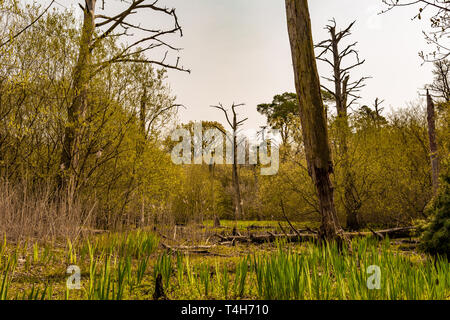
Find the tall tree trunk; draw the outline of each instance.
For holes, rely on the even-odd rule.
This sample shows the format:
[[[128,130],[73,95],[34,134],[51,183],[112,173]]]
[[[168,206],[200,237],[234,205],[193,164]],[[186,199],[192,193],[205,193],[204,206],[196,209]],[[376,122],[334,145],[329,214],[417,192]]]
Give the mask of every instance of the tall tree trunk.
[[[333,67],[335,87],[335,97],[337,113],[337,118],[338,152],[342,159],[342,168],[344,191],[343,201],[347,220],[346,223],[347,228],[351,230],[358,230],[360,227],[357,212],[357,204],[353,193],[354,189],[354,178],[350,168],[348,148],[348,138],[350,131],[348,116],[347,105],[349,76],[348,75],[342,80],[341,80],[343,76],[341,66],[342,58],[339,49],[339,44],[340,40],[337,36],[335,27],[331,27],[330,30],[333,59]]]
[[[237,116],[234,112],[233,119],[233,160],[232,171],[233,184],[235,191],[235,220],[243,218],[243,212],[241,199],[240,186],[238,168],[238,157],[237,153],[238,149],[237,140],[237,131],[238,127],[237,120]]]
[[[209,164],[210,180],[210,187],[212,206],[212,210],[214,222],[214,227],[216,228],[221,226],[220,219],[217,213],[215,201],[216,201],[215,196],[215,163],[213,162],[213,158],[211,158],[211,163]]]
[[[140,120],[140,126],[142,135],[144,139],[147,139],[147,118],[147,98],[148,100],[147,93],[147,88],[145,84],[143,86],[143,92],[141,97],[140,108],[139,116]]]
[[[262,220],[261,215],[261,204],[258,198],[259,194],[259,185],[258,174],[257,169],[258,169],[257,165],[253,165],[252,167],[254,178],[254,186],[256,202],[256,207],[257,221],[261,221]]]
[[[60,162],[60,172],[58,178],[59,187],[69,187],[73,191],[76,187],[76,175],[77,173],[81,139],[81,133],[87,110],[87,98],[91,58],[90,46],[94,35],[95,25],[95,8],[96,0],[86,0],[85,2],[82,32],[80,39],[79,48],[78,59],[73,72],[73,77],[72,90],[74,97],[71,104],[68,108],[68,121],[66,126],[62,152]]]
[[[316,46],[323,51],[317,57],[318,60],[326,62],[333,67],[333,76],[334,92],[326,88],[335,98],[337,113],[336,125],[337,133],[337,152],[341,159],[341,166],[343,191],[342,200],[347,219],[347,226],[349,229],[356,230],[360,228],[358,216],[358,211],[361,206],[361,202],[358,198],[355,185],[355,175],[351,167],[348,143],[351,132],[348,117],[348,108],[358,97],[354,94],[364,86],[363,81],[367,78],[362,78],[358,81],[350,82],[350,78],[349,71],[363,64],[365,61],[360,61],[357,51],[353,48],[357,43],[353,43],[341,51],[339,47],[342,40],[351,34],[351,29],[355,22],[351,23],[347,28],[341,31],[337,32],[336,22],[332,19],[331,24],[326,27],[330,35],[330,39],[323,41]],[[342,61],[350,55],[356,55],[357,62],[347,67],[342,67]],[[331,53],[332,59],[326,57],[326,53]],[[349,103],[349,97],[354,98]]]
[[[436,140],[435,117],[435,107],[431,96],[427,89],[427,110],[428,132],[430,148],[430,157],[431,163],[432,179],[433,193],[435,196],[439,187],[439,165],[438,148]]]
[[[338,111],[338,115],[337,119],[338,123],[338,138],[339,146],[338,144],[339,153],[342,159],[342,168],[344,191],[344,204],[346,216],[346,225],[349,230],[360,230],[360,223],[358,215],[358,211],[360,207],[360,202],[356,199],[354,194],[355,188],[355,184],[354,175],[351,168],[348,144],[348,138],[351,133],[348,117],[347,104],[347,88],[349,77],[347,76],[344,80],[342,85],[343,91],[341,95],[340,108]]]
[[[301,121],[306,157],[309,173],[314,183],[317,192],[322,220],[320,235],[322,239],[331,240],[335,239],[340,240],[346,239],[338,219],[334,203],[333,187],[329,176],[333,172],[326,120],[314,50],[308,4],[307,0],[286,0],[287,22],[292,54],[296,88],[299,99]]]

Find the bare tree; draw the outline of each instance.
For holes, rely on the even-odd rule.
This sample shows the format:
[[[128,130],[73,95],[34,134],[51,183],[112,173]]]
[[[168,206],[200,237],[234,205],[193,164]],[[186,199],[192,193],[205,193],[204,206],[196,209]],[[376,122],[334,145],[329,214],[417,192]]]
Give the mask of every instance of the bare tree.
[[[308,4],[307,0],[286,0],[287,23],[291,47],[296,88],[299,99],[299,112],[301,121],[308,171],[314,182],[319,202],[319,206],[322,218],[322,222],[320,230],[320,238],[330,240],[337,239],[340,243],[345,237],[337,216],[334,201],[334,192],[330,177],[333,170],[324,105],[322,98],[320,82],[316,63]]]
[[[442,99],[447,102],[450,101],[450,60],[445,59],[434,62],[435,67],[433,71],[435,78],[432,84],[428,85],[427,88],[435,94],[432,95],[439,99]]]
[[[243,217],[242,201],[241,197],[239,176],[238,167],[238,135],[240,127],[249,119],[247,118],[238,121],[238,115],[236,109],[239,107],[244,106],[244,104],[232,104],[231,111],[231,115],[229,115],[229,111],[221,104],[217,106],[210,106],[214,108],[221,110],[225,115],[226,120],[228,124],[232,130],[232,150],[233,154],[232,175],[232,180],[234,191],[234,197],[235,219],[236,220]],[[222,129],[218,128],[220,130],[227,136],[225,131],[224,133]]]
[[[347,110],[354,102],[360,98],[358,94],[361,88],[365,86],[364,82],[369,77],[363,77],[350,83],[350,72],[351,70],[364,64],[365,60],[360,60],[358,52],[355,48],[358,42],[351,43],[342,50],[339,48],[343,39],[351,35],[351,29],[356,22],[352,22],[346,29],[338,32],[334,18],[326,28],[330,35],[330,39],[325,40],[316,45],[316,48],[320,49],[317,59],[330,65],[333,70],[333,74],[332,78],[324,77],[323,78],[333,83],[335,87],[333,91],[324,86],[321,87],[332,95],[335,99],[338,115],[343,116],[347,116]],[[354,56],[355,62],[347,66],[343,66],[343,60],[350,56]],[[331,59],[327,57],[327,53],[331,55]]]
[[[320,49],[317,59],[330,65],[333,70],[333,74],[331,78],[327,77],[322,77],[334,84],[334,91],[325,86],[321,86],[335,98],[337,113],[338,137],[338,151],[342,159],[343,179],[344,190],[343,201],[346,212],[347,220],[347,227],[352,230],[358,230],[360,227],[358,212],[362,204],[355,189],[355,181],[354,174],[351,169],[351,165],[349,155],[348,138],[351,133],[348,118],[348,109],[359,97],[358,92],[365,86],[364,82],[368,77],[363,77],[355,81],[350,82],[350,71],[363,64],[366,60],[360,60],[358,52],[355,48],[358,42],[351,43],[341,50],[341,44],[344,39],[351,35],[351,30],[355,23],[354,21],[345,29],[341,31],[337,31],[336,21],[333,19],[330,24],[325,27],[329,31],[330,38],[319,43],[316,48]],[[344,66],[344,59],[349,57],[354,57],[355,61],[348,66]]]
[[[381,117],[381,113],[384,109],[384,107],[381,107],[381,103],[382,105],[385,101],[386,100],[381,100],[377,97],[375,100],[374,105],[374,110],[377,117]]]
[[[439,187],[439,164],[438,149],[436,139],[435,116],[435,107],[431,95],[427,89],[427,112],[428,132],[430,148],[430,159],[431,163],[433,194],[436,195]]]
[[[82,135],[83,126],[88,110],[88,102],[89,84],[92,77],[103,69],[114,63],[145,63],[157,65],[166,68],[190,72],[179,65],[179,57],[174,64],[167,62],[168,51],[180,51],[163,40],[165,36],[179,33],[182,37],[182,30],[179,24],[175,9],[159,6],[157,0],[133,0],[126,2],[127,7],[115,15],[107,16],[96,13],[97,0],[84,0],[84,6],[79,4],[84,13],[77,61],[74,68],[72,78],[72,89],[73,97],[67,109],[67,125],[66,125],[60,164],[61,170],[58,176],[58,187],[69,186],[74,190],[79,186],[76,177],[79,169],[80,139]],[[128,36],[135,31],[146,34],[130,44],[126,44],[118,51],[101,61],[93,61],[93,52],[100,47],[106,39]],[[165,15],[173,19],[173,27],[166,29],[151,29],[134,22],[128,21],[130,17],[146,11]],[[145,56],[147,52],[157,48],[167,50],[161,59],[152,59]]]

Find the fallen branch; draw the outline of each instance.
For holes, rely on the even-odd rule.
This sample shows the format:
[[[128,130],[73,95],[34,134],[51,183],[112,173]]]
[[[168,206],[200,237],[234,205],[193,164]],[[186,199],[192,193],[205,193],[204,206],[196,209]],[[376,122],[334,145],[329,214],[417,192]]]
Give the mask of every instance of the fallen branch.
[[[290,227],[294,232],[295,233],[300,237],[301,237],[301,235],[294,227],[289,220],[285,212],[284,205],[282,199],[280,201],[281,210],[282,208],[282,213],[285,219],[289,225]]]
[[[380,233],[376,231],[375,232],[372,228],[368,227],[369,231],[370,230],[374,236],[380,240],[384,240],[384,236]]]
[[[199,252],[199,251],[203,252],[210,249],[215,247],[217,245],[207,245],[187,246],[170,246],[161,242],[161,245],[164,249],[168,249],[174,251],[194,251]]]
[[[257,243],[272,242],[278,239],[286,239],[291,242],[297,242],[310,241],[314,240],[317,236],[310,234],[275,234],[271,233],[267,235],[261,235],[239,236],[233,236],[227,237],[227,241],[244,242]]]
[[[282,232],[287,236],[287,233],[279,221],[278,224]]]
[[[297,242],[312,241],[317,239],[317,235],[310,233],[301,233],[296,230],[297,232],[293,234],[274,234],[272,233],[260,235],[255,235],[251,234],[248,236],[220,236],[222,242],[226,241],[258,243],[272,242],[278,239],[286,239],[291,242]],[[409,237],[411,231],[415,229],[415,227],[405,227],[401,228],[396,228],[376,231],[366,232],[349,232],[345,233],[349,238],[362,237],[366,237],[375,235],[377,239],[383,239],[387,236],[391,239],[396,239],[400,238]]]
[[[251,225],[246,227],[247,230],[264,229],[273,229],[277,227],[272,226],[268,225],[270,226],[263,226],[255,225]]]
[[[352,237],[368,236],[372,235],[376,232],[378,238],[382,236],[383,238],[388,236],[391,239],[410,237],[411,235],[410,236],[411,231],[415,230],[417,228],[412,226],[410,227],[401,227],[389,229],[375,231],[367,232],[352,232],[346,233],[349,237],[354,238]]]

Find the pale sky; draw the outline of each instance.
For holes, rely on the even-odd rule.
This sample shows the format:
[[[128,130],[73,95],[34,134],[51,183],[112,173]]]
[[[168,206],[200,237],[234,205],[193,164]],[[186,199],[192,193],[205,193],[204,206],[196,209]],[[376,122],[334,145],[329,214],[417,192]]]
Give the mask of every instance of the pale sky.
[[[186,110],[180,109],[179,119],[183,122],[194,120],[216,120],[224,123],[223,113],[208,106],[220,103],[228,106],[234,102],[247,104],[241,111],[242,117],[250,117],[246,127],[256,129],[265,123],[265,119],[255,110],[258,103],[271,102],[274,95],[288,91],[295,92],[292,64],[287,31],[284,0],[160,0],[160,4],[175,7],[184,33],[184,38],[170,38],[173,44],[184,49],[179,54],[183,65],[192,70],[191,74],[169,71],[169,82],[178,102],[187,106]],[[382,0],[309,0],[315,44],[328,37],[324,27],[331,18],[335,18],[339,27],[344,28],[353,20],[357,20],[349,41],[358,41],[359,56],[367,62],[355,72],[353,78],[363,75],[372,77],[362,91],[359,103],[371,105],[376,97],[384,99],[386,110],[398,108],[418,98],[418,90],[431,81],[431,65],[423,65],[418,52],[428,48],[421,31],[429,27],[429,20],[411,21],[418,8],[400,8],[383,15],[376,14],[383,8]],[[120,4],[120,0],[107,0],[107,10],[114,11]],[[158,18],[143,15],[138,18],[143,22],[160,23]],[[319,64],[319,73],[327,77],[331,71],[325,64]],[[58,1],[73,4],[78,1]]]

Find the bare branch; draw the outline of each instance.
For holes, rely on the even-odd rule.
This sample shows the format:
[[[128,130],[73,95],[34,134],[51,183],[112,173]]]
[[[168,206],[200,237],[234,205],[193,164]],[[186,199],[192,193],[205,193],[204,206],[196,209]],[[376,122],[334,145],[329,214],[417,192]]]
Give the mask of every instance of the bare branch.
[[[26,31],[30,28],[45,15],[55,2],[55,0],[52,0],[50,4],[46,7],[42,13],[38,16],[29,24],[17,33],[14,35],[10,37],[4,42],[0,44],[0,47],[2,47],[6,45]]]

